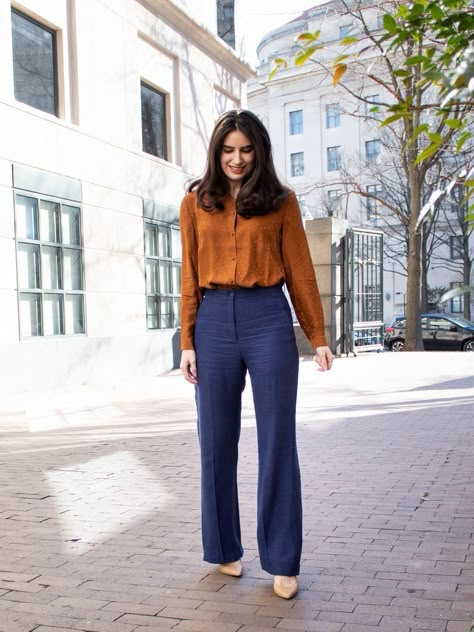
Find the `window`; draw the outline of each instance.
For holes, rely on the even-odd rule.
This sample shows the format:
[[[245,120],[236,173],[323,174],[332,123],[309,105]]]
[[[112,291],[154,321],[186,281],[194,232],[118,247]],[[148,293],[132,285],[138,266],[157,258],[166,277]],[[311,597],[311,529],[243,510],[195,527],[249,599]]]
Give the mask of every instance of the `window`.
[[[371,221],[375,219],[381,215],[380,208],[380,202],[373,197],[367,197],[366,200],[367,220]],[[372,195],[379,197],[382,197],[383,188],[381,184],[374,185],[367,185],[367,192]]]
[[[305,199],[306,196],[303,194],[297,194],[296,196],[300,210],[301,217],[305,217],[308,212],[310,216],[310,214],[306,204]]]
[[[218,36],[222,38],[227,44],[234,48],[235,48],[235,36],[234,13],[234,0],[217,0],[217,24]]]
[[[17,192],[15,196],[15,214],[20,322],[21,337],[25,337],[85,334],[81,222],[81,212],[80,207],[54,199]]]
[[[180,323],[180,296],[181,274],[181,246],[179,229],[178,225],[161,222],[155,222],[145,221],[146,288],[147,298],[147,323],[148,329],[169,329],[178,327]]]
[[[366,141],[365,145],[366,151],[366,160],[373,162],[377,160],[380,154],[381,145],[381,141],[377,139],[377,140]]]
[[[341,167],[341,146],[335,146],[333,147],[327,147],[327,171],[338,171]]]
[[[39,23],[12,9],[12,37],[13,59],[14,89],[15,98],[19,101],[50,114],[57,115],[57,91],[56,36],[55,32],[43,26]]]
[[[446,331],[450,331],[455,324],[450,321],[441,317],[437,318],[429,318],[429,329],[434,330]]]
[[[328,216],[332,216],[336,215],[337,216],[341,210],[342,204],[341,205],[342,200],[341,189],[333,189],[327,191],[327,204]]]
[[[290,135],[295,135],[303,133],[303,110],[298,110],[296,111],[292,111],[289,113],[290,121]]]
[[[339,104],[327,104],[326,107],[326,128],[335,128],[340,126],[340,108]]]
[[[304,174],[304,152],[299,152],[297,153],[293,153],[290,155],[291,163],[291,177],[301,176],[305,175]]]
[[[460,294],[460,295],[453,297],[450,301],[450,309],[451,313],[464,313],[464,295]],[[450,282],[450,288],[453,289],[461,286],[464,284],[461,282]]]
[[[451,193],[449,197],[450,202],[448,207],[449,211],[458,215],[459,219],[463,219],[468,212],[468,198],[465,193],[463,185],[456,184],[451,190]],[[452,167],[448,163],[447,167],[449,168]],[[454,163],[452,166],[457,167]]]
[[[372,117],[377,118],[379,113],[380,95],[378,94],[369,95],[365,96],[366,101],[365,104],[365,115]]]
[[[166,95],[142,83],[141,88],[142,133],[143,151],[163,159],[167,161],[167,140],[166,117]]]
[[[461,235],[450,236],[450,255],[451,259],[463,259],[464,248],[463,247],[463,236]]]
[[[339,28],[339,38],[342,39],[349,36],[353,34],[354,29],[352,24],[347,24],[345,25],[341,25]]]

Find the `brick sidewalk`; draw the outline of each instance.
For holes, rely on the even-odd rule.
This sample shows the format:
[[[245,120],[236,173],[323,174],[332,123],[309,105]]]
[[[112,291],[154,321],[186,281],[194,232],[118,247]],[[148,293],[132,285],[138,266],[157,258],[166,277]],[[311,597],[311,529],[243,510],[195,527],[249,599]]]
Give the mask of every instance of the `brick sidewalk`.
[[[199,471],[192,388],[175,373],[143,383],[5,398],[0,403],[0,632],[150,632],[157,630],[216,632],[262,632],[270,630],[325,632],[395,632],[426,631],[469,632],[474,618],[474,382],[472,354],[457,353],[397,354],[384,353],[337,360],[331,373],[317,373],[309,360],[301,363],[298,434],[304,491],[305,533],[300,594],[288,603],[272,595],[271,577],[260,569],[255,543],[256,444],[249,391],[245,393],[239,471],[245,574],[241,579],[226,577],[202,561],[199,525]]]

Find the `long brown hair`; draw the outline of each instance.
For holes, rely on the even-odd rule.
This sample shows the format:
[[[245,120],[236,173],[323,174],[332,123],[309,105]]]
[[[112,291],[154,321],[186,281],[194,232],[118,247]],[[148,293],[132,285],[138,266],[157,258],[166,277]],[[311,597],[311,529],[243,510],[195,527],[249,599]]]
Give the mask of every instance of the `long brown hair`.
[[[273,161],[270,137],[264,125],[256,115],[249,111],[240,109],[227,111],[218,118],[209,143],[206,168],[203,176],[191,182],[187,191],[196,190],[197,200],[200,207],[207,211],[218,209],[222,210],[224,206],[223,200],[230,192],[229,182],[222,170],[220,162],[222,147],[226,136],[232,131],[239,130],[249,139],[254,149],[255,157],[252,169],[245,175],[236,199],[236,212],[245,217],[250,217],[258,215],[264,215],[279,208],[288,195],[289,191],[280,181],[276,173]]]

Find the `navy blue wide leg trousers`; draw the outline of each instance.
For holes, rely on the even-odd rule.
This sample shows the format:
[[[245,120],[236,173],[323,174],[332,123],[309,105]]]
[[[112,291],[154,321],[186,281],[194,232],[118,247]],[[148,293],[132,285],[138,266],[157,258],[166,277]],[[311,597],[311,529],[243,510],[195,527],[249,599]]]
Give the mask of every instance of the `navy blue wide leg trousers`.
[[[237,482],[237,467],[241,417],[241,397],[247,372],[251,381],[257,426],[258,446],[257,538],[262,568],[271,574],[293,576],[299,573],[302,542],[302,518],[301,485],[296,442],[295,415],[299,361],[290,309],[280,286],[228,290],[207,290],[199,308],[195,328],[195,342],[198,376],[196,395],[201,460],[202,528],[204,560],[213,563],[227,563],[241,558],[243,553],[240,527]]]

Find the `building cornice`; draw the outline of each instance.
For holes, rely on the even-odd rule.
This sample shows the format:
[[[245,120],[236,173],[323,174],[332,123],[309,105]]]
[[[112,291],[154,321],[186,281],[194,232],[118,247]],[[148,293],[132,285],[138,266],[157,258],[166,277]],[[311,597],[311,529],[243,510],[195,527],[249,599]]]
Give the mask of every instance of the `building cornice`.
[[[221,64],[236,76],[239,80],[244,82],[255,76],[255,72],[248,63],[239,58],[233,49],[208,29],[194,20],[182,9],[171,0],[138,0],[139,3],[152,13],[165,22],[174,30],[178,32],[202,51]]]

